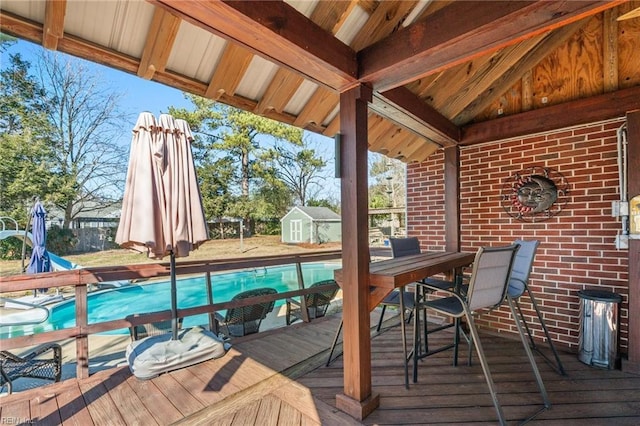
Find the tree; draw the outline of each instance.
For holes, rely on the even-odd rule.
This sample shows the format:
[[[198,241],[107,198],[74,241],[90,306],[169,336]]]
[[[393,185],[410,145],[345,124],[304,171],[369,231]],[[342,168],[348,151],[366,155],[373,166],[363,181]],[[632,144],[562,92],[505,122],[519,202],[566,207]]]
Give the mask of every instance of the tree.
[[[169,112],[175,117],[185,119],[190,125],[195,136],[194,147],[197,152],[199,178],[203,183],[208,179],[217,179],[211,176],[224,173],[228,192],[234,196],[225,211],[227,215],[243,218],[252,230],[252,219],[260,218],[265,209],[256,208],[256,193],[261,191],[252,191],[252,183],[258,183],[267,179],[268,170],[258,161],[263,154],[265,145],[287,144],[302,145],[302,130],[248,112],[187,93],[186,97],[193,103],[195,108],[192,112],[185,109],[169,108]],[[221,212],[206,210],[209,219]]]
[[[44,52],[38,57],[37,70],[40,85],[46,89],[46,100],[49,104],[48,119],[54,130],[51,136],[54,152],[52,160],[55,177],[50,184],[50,191],[46,198],[64,212],[63,227],[68,227],[69,223],[81,213],[102,208],[120,196],[127,165],[127,149],[116,143],[122,133],[122,123],[127,121],[119,111],[118,106],[122,94],[107,86],[97,73],[80,61],[57,53]]]
[[[285,146],[278,144],[266,151],[262,156],[262,160],[271,166],[268,175],[282,181],[293,195],[294,203],[302,206],[306,206],[309,199],[318,195],[321,181],[327,177],[322,173],[327,163],[323,158],[317,155],[315,150],[311,148],[308,138],[304,138],[301,146],[291,145]],[[315,192],[311,193],[314,188]]]
[[[9,56],[7,68],[3,69],[0,75],[0,141],[0,194],[0,216],[8,216],[17,220],[21,226],[26,226],[28,219],[28,213],[35,196],[43,196],[49,192],[49,183],[54,177],[51,161],[53,151],[50,136],[53,132],[48,119],[50,104],[46,98],[46,91],[34,77],[29,74],[30,64],[18,54]]]

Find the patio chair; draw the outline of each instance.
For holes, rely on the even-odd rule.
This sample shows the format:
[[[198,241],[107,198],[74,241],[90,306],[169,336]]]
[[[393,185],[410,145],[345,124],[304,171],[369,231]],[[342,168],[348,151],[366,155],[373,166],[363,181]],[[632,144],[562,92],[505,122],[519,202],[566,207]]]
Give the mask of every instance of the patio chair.
[[[252,305],[228,309],[224,317],[216,312],[216,319],[218,323],[226,328],[227,331],[226,336],[239,337],[258,332],[262,320],[265,319],[268,313],[272,312],[276,301],[260,302]],[[277,293],[277,290],[272,288],[259,288],[242,292],[234,296],[231,300],[235,301],[253,297],[268,295]]]
[[[472,342],[476,349],[500,424],[506,424],[501,406],[498,400],[495,385],[493,381],[479,335],[474,320],[474,315],[481,310],[498,308],[506,298],[515,319],[515,309],[512,299],[506,297],[510,280],[511,269],[519,246],[514,244],[509,246],[480,248],[476,255],[466,297],[454,292],[448,292],[448,296],[422,302],[417,306],[418,310],[423,307],[432,309],[443,315],[449,316],[457,320],[464,317],[468,323]],[[516,322],[519,334],[533,371],[544,402],[544,410],[550,407],[550,403],[536,363],[519,321]],[[457,357],[457,346],[459,339],[459,332],[457,327],[454,342],[455,352],[453,357]],[[414,357],[414,382],[417,381],[417,357]]]
[[[48,380],[55,382],[59,382],[61,378],[62,366],[62,360],[61,345],[53,343],[42,346],[22,358],[8,351],[0,351],[0,389],[6,385],[10,395],[13,390],[13,381],[19,378],[32,378]],[[51,352],[51,356],[47,358],[40,358],[48,352]]]
[[[536,301],[528,285],[529,279],[533,264],[539,241],[535,240],[528,241],[522,240],[515,240],[513,243],[519,245],[519,250],[514,261],[507,295],[515,304],[519,317],[523,324],[528,335],[532,349],[534,349],[550,362],[546,355],[539,350],[535,342],[519,303],[519,300],[526,290],[532,305],[538,317],[540,325],[544,332],[548,343],[557,363],[557,371],[562,375],[567,375],[551,338]]]
[[[339,287],[335,280],[330,279],[314,283],[309,288],[333,284],[332,288],[318,292],[308,294],[304,295],[304,305],[308,312],[308,319],[314,319],[319,318],[324,316],[331,302],[337,294]],[[286,324],[289,325],[294,321],[298,319],[303,320],[302,309],[302,305],[299,300],[289,297],[286,301]]]

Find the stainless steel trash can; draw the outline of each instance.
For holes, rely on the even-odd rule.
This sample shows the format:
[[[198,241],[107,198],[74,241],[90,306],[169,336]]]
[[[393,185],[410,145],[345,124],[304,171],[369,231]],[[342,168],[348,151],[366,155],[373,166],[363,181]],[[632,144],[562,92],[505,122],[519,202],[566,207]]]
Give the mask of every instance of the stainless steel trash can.
[[[623,300],[619,294],[598,290],[584,290],[577,292],[580,299],[580,319],[579,350],[578,357],[581,362],[592,366],[610,369],[616,368],[618,360],[618,305]]]

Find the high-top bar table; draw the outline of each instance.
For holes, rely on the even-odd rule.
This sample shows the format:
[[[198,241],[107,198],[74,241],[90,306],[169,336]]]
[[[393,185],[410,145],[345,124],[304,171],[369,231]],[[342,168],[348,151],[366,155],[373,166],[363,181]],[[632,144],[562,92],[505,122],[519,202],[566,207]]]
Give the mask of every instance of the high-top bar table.
[[[461,269],[473,263],[476,253],[464,252],[424,252],[424,253],[383,260],[370,263],[369,274],[371,289],[369,300],[369,310],[373,310],[392,290],[399,289],[400,312],[405,374],[405,387],[409,388],[409,380],[405,325],[404,304],[404,289],[407,285],[441,273],[455,273]],[[342,288],[342,269],[337,269],[333,275]]]

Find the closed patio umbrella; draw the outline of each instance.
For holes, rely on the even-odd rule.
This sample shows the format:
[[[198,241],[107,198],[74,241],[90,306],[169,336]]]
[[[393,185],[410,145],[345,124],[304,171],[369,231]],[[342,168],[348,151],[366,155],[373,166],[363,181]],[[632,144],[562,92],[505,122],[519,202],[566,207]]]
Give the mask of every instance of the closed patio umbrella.
[[[27,273],[39,273],[52,271],[50,258],[46,248],[46,211],[40,201],[37,199],[31,211],[31,220],[32,230],[31,234],[32,244],[32,252],[27,269]],[[42,293],[46,292],[48,288],[38,289]],[[37,296],[38,291],[36,289],[33,296]]]
[[[168,114],[162,114],[157,121],[151,113],[144,112],[140,115],[134,128],[121,217],[115,241],[123,247],[145,252],[151,257],[161,259],[170,255],[171,303],[173,340],[177,339],[177,304],[175,266],[175,258],[188,256],[190,252],[209,238],[191,150],[192,135],[187,123],[182,120],[176,120]]]

